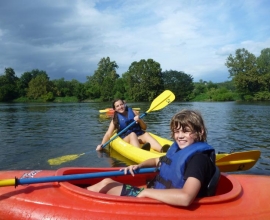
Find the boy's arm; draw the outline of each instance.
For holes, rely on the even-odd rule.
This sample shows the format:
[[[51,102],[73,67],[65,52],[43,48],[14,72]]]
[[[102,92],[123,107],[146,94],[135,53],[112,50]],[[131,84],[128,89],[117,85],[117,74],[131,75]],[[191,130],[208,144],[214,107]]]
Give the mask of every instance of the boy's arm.
[[[186,181],[183,188],[181,189],[145,189],[136,197],[146,197],[158,200],[171,205],[182,206],[189,206],[193,201],[196,197],[201,187],[201,182],[197,179],[193,177],[189,177]]]

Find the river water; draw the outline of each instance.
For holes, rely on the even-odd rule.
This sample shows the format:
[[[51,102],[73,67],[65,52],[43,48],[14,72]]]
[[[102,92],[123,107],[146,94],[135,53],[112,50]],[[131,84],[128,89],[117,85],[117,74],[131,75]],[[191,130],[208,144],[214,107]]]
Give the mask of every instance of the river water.
[[[77,166],[100,167],[125,166],[126,162],[119,157],[111,157],[109,151],[101,153],[95,151],[96,146],[100,143],[102,138],[108,127],[110,120],[105,114],[100,114],[99,110],[110,107],[110,103],[46,103],[42,104],[30,103],[0,103],[0,170],[35,169],[57,169],[63,167]],[[144,119],[148,126],[148,131],[166,138],[170,138],[169,123],[172,116],[180,110],[184,108],[199,110],[203,115],[208,131],[208,143],[218,151],[227,152],[234,151],[261,150],[261,157],[253,168],[247,171],[242,171],[242,173],[246,173],[270,175],[270,140],[269,136],[270,126],[270,102],[254,103],[232,102],[174,102],[161,110],[149,113]],[[62,156],[82,153],[87,153],[74,160],[55,166],[51,166],[47,160]],[[146,112],[150,106],[150,103],[142,102],[136,103],[128,103],[129,106],[141,108],[140,114]]]

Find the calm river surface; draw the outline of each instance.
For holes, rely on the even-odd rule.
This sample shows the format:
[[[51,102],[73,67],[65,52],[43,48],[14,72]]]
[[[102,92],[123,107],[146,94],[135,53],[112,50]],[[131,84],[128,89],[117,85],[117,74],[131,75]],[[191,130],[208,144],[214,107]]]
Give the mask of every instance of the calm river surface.
[[[96,146],[100,143],[110,121],[105,114],[101,115],[98,110],[110,107],[110,103],[74,103],[14,104],[0,103],[0,170],[35,169],[57,169],[61,167],[74,166],[108,167],[111,166],[126,166],[125,162],[118,158],[110,157],[110,153],[99,153],[95,151]],[[198,110],[203,114],[208,130],[208,143],[218,151],[228,152],[232,151],[261,150],[261,157],[255,166],[248,171],[242,171],[242,173],[249,173],[270,175],[270,103],[213,102],[174,102],[161,110],[149,113],[144,119],[148,126],[147,130],[166,138],[170,138],[169,126],[170,118],[181,109],[186,108]],[[53,166],[49,165],[48,160],[62,156],[83,153],[87,153],[72,161],[67,162],[57,166]],[[144,113],[150,107],[150,103],[140,102],[138,103],[127,103],[132,107],[141,107],[140,113]]]

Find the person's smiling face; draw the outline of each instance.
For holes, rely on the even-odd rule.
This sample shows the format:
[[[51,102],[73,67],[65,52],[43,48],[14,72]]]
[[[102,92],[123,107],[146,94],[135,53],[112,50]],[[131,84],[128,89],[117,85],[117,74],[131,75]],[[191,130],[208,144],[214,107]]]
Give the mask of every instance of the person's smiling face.
[[[179,126],[180,127],[175,128],[173,132],[174,132],[174,138],[180,148],[182,149],[194,143],[196,139],[196,134],[188,127],[183,128]]]
[[[115,111],[117,111],[119,113],[124,113],[125,111],[125,105],[122,100],[119,100],[115,102],[114,105]]]

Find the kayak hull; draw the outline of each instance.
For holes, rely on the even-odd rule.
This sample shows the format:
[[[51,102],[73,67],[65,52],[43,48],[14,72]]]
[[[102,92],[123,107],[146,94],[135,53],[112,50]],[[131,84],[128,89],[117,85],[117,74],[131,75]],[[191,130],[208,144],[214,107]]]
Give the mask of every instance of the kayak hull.
[[[268,205],[270,194],[269,186],[270,182],[270,177],[266,176],[227,174],[222,173],[216,195],[212,197],[207,197],[195,200],[193,204],[187,208],[168,205],[148,198],[118,197],[87,191],[84,187],[88,185],[93,184],[101,180],[102,178],[75,180],[64,182],[56,182],[40,183],[15,187],[11,186],[0,188],[0,198],[1,204],[0,215],[0,219],[103,219],[138,219],[142,220],[151,218],[160,219],[199,219],[262,219],[269,219],[270,215],[270,206]],[[56,171],[49,170],[39,171],[4,171],[0,172],[0,179],[6,179],[16,176],[20,178],[24,176],[30,178],[37,178],[47,176],[54,176],[69,175],[81,173],[102,172],[117,170],[120,168],[80,168],[62,168]],[[113,177],[115,180],[139,186],[144,186],[147,180],[152,179],[155,173],[149,173],[147,174],[138,174],[134,177],[129,175]]]
[[[260,151],[256,150],[251,151],[237,152],[236,153],[228,154],[226,153],[216,154],[216,164],[219,168],[221,172],[230,172],[247,170],[253,167],[256,163],[260,157]],[[136,163],[140,163],[148,159],[153,158],[157,158],[165,155],[165,153],[161,153],[154,150],[148,151],[135,147],[125,141],[119,137],[110,142],[110,147],[119,154],[131,161]],[[164,144],[172,145],[172,141],[168,139],[160,137],[154,134],[149,132],[149,134],[159,142],[161,146],[166,145]]]

